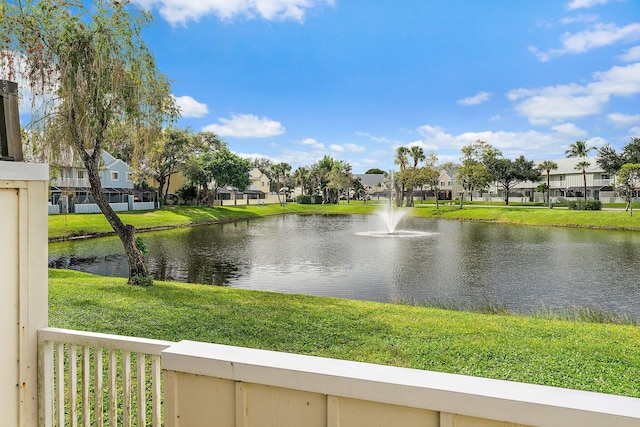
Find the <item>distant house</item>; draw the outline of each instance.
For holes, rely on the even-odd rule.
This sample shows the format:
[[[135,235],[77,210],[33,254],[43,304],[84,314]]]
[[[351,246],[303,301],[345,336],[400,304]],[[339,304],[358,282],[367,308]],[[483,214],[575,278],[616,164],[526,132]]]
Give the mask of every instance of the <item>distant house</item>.
[[[564,199],[568,200],[584,198],[584,179],[581,167],[576,170],[576,165],[583,160],[587,160],[590,164],[585,170],[586,174],[587,198],[601,200],[606,203],[618,201],[615,192],[615,177],[605,172],[597,163],[595,158],[562,158],[552,160],[558,165],[558,169],[550,171],[550,194],[551,200]],[[537,182],[523,182],[514,187],[510,193],[510,200],[514,197],[519,201],[544,201],[543,193],[535,190],[542,183],[546,184],[546,171],[542,171],[541,180]],[[504,189],[494,184],[488,189],[492,198],[504,199]],[[542,161],[535,161],[536,167]]]
[[[388,192],[387,187],[385,183],[385,174],[353,174],[353,179],[359,179],[362,186],[369,196],[376,196],[378,197],[386,195],[388,196]]]
[[[123,161],[102,150],[102,166],[100,174],[103,191],[109,202],[115,210],[153,209],[157,198],[155,190],[142,190],[134,189],[134,184],[132,179],[133,173],[130,167]],[[93,213],[100,212],[91,194],[87,170],[79,163],[61,167],[51,181],[49,213]]]

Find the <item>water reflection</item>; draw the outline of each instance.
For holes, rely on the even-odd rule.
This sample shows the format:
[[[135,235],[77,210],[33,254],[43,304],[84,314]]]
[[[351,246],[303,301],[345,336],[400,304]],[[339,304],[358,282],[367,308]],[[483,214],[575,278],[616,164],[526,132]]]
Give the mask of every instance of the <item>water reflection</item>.
[[[288,292],[315,294],[376,301],[421,300],[432,302],[452,302],[459,305],[475,305],[485,302],[502,304],[511,309],[526,311],[547,307],[594,306],[640,318],[640,286],[635,279],[635,266],[639,257],[640,234],[631,232],[511,226],[425,219],[405,218],[398,228],[424,232],[422,237],[406,239],[368,237],[365,232],[382,228],[376,216],[290,216],[150,233],[142,235],[150,251],[148,258],[151,271],[159,279]],[[116,237],[50,244],[50,265],[105,275],[127,277],[127,263]]]

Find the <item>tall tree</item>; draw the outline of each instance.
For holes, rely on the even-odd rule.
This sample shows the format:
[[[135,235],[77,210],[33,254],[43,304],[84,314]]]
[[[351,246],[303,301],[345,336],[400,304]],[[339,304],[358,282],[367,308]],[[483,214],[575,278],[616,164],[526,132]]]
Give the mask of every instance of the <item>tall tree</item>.
[[[402,207],[405,194],[405,190],[406,184],[407,174],[405,174],[405,170],[409,164],[409,158],[408,160],[409,150],[407,146],[401,146],[396,149],[396,151],[394,159],[394,163],[398,165],[400,169],[398,173],[394,176],[394,182],[396,197],[396,207]]]
[[[587,140],[580,140],[571,144],[565,152],[566,158],[584,158],[588,157],[589,153],[597,149],[596,148],[587,146]]]
[[[189,128],[181,129],[170,127],[163,131],[161,143],[150,155],[150,170],[153,177],[158,183],[158,191],[163,204],[166,203],[170,184],[171,176],[176,173],[178,168],[185,163],[190,153],[190,149],[193,145],[194,136]]]
[[[587,147],[587,140],[580,140],[571,144],[565,152],[566,158],[579,158],[580,160],[575,166],[575,170],[581,170],[582,172],[584,183],[584,199],[587,200],[586,168],[590,166],[590,162],[585,160],[588,156],[590,152],[596,150],[596,147]]]
[[[547,181],[546,185],[547,197],[547,203],[551,209],[550,194],[550,171],[559,169],[557,163],[551,160],[545,160],[538,165],[538,169],[546,172]]]
[[[591,164],[589,161],[585,160],[581,160],[575,165],[574,169],[582,172],[583,180],[583,192],[584,200],[587,200],[587,185],[586,170]]]
[[[276,191],[279,203],[281,206],[285,206],[286,202],[286,194],[283,194],[283,200],[280,199],[282,187],[280,186],[281,178],[282,180],[283,186],[286,185],[287,178],[289,173],[291,169],[291,165],[285,162],[281,162],[271,166],[272,170],[275,176],[276,180]]]
[[[22,64],[27,71],[18,77],[29,84],[32,93],[39,95],[42,99],[31,123],[32,134],[37,136],[42,151],[51,154],[49,161],[55,164],[60,155],[72,153],[86,168],[93,198],[122,242],[128,259],[130,284],[152,284],[141,250],[136,243],[134,226],[123,223],[110,206],[104,194],[100,180],[100,165],[103,148],[114,142],[112,129],[117,126],[125,126],[134,133],[143,128],[153,132],[137,132],[146,139],[135,143],[135,150],[143,150],[145,143],[156,140],[152,133],[158,132],[167,118],[178,114],[171,96],[169,80],[156,69],[154,58],[142,39],[142,31],[152,21],[151,13],[134,8],[129,2],[66,0],[25,0],[17,2],[2,1],[0,8],[0,69],[8,71],[6,78],[15,79]]]
[[[622,156],[616,152],[615,148],[609,144],[606,144],[599,149],[598,150],[598,155],[596,161],[597,165],[600,167],[606,172],[612,175],[617,174],[621,167],[625,162]]]
[[[630,217],[633,213],[633,201],[636,190],[640,181],[640,163],[625,163],[620,169],[617,176],[618,180],[618,190],[623,196],[626,202],[626,210],[630,211]]]
[[[455,171],[457,179],[461,184],[464,191],[469,191],[471,201],[473,201],[473,195],[474,191],[479,191],[487,188],[494,178],[483,163],[483,158],[486,157],[485,153],[489,150],[494,150],[486,141],[478,140],[461,148],[462,156],[462,165]]]
[[[407,153],[413,161],[412,169],[410,174],[410,180],[406,182],[408,185],[408,189],[406,199],[406,207],[413,207],[414,203],[413,198],[414,190],[417,186],[421,186],[420,174],[418,170],[418,166],[420,162],[425,160],[426,156],[424,151],[422,147],[415,145],[409,147]]]
[[[509,205],[509,194],[514,187],[518,184],[525,181],[538,182],[541,177],[540,171],[534,167],[533,162],[528,160],[522,155],[514,160],[496,156],[489,156],[486,160],[486,166],[493,176],[494,180],[503,188],[505,195],[505,204]]]
[[[208,204],[212,207],[213,201],[217,199],[220,189],[229,186],[241,192],[247,189],[251,184],[249,173],[252,167],[250,161],[242,158],[231,152],[228,148],[225,147],[217,150],[205,152],[191,161],[185,170],[185,174],[191,183],[198,186],[207,194]]]
[[[295,179],[295,185],[300,186],[302,195],[309,194],[309,190],[310,178],[309,180],[310,171],[308,167],[300,166],[295,170],[293,174]]]
[[[351,166],[345,161],[339,160],[334,162],[333,166],[328,176],[329,180],[327,185],[337,197],[335,202],[338,203],[340,194],[346,189],[347,190],[352,186],[352,179]]]

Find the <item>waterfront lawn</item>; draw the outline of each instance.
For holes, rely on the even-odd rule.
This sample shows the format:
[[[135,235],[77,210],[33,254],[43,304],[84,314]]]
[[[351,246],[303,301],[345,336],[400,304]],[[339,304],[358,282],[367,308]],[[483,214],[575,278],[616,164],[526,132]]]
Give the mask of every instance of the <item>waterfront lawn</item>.
[[[623,210],[609,211],[570,211],[566,209],[551,209],[528,207],[494,207],[467,205],[461,211],[458,206],[441,206],[436,210],[434,204],[416,204],[416,208],[404,208],[409,215],[457,220],[466,220],[528,225],[540,225],[635,230],[640,230],[640,214],[633,217]],[[165,227],[174,227],[291,213],[326,214],[371,214],[384,203],[370,202],[366,205],[356,200],[348,204],[343,202],[337,205],[302,205],[290,203],[283,207],[277,204],[227,206],[212,208],[189,206],[173,206],[151,211],[125,212],[118,214],[125,223],[132,224],[140,231]],[[49,216],[49,238],[53,239],[74,236],[108,233],[112,231],[106,220],[102,214],[64,214]]]
[[[349,204],[331,205],[301,205],[293,203],[288,203],[283,207],[277,204],[225,206],[212,208],[193,206],[168,206],[158,210],[146,211],[122,212],[118,213],[123,222],[134,225],[138,230],[144,230],[168,227],[176,227],[243,219],[247,219],[265,216],[292,213],[317,213],[321,214],[372,213],[374,206],[353,202]],[[65,214],[49,216],[49,238],[53,239],[73,236],[92,235],[113,232],[102,213],[96,214]]]
[[[200,285],[158,282],[152,287],[134,287],[127,285],[125,279],[116,279],[62,270],[49,270],[49,326],[176,341],[185,339],[376,363],[563,387],[636,397],[640,397],[640,326],[611,325],[541,319],[518,316],[481,314],[402,305],[365,302],[341,299],[242,290]]]

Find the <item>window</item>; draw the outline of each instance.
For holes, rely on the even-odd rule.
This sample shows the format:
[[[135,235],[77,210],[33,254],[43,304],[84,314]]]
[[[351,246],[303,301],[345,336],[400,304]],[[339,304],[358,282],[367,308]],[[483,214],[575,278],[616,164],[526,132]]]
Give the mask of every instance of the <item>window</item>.
[[[77,172],[77,176],[78,180],[82,180],[86,179],[85,170],[78,170]]]
[[[131,172],[127,172],[126,177],[127,177],[126,180],[128,181],[132,181],[132,177],[133,173]]]
[[[601,175],[601,179],[604,180],[610,179],[610,175],[605,173],[602,173]]]
[[[111,171],[111,180],[114,181],[118,181],[119,179],[119,172],[115,171]]]
[[[441,187],[444,187],[445,183],[444,181],[441,181],[440,184]]]
[[[447,183],[448,186],[452,186],[452,181],[448,181],[448,185]]]

